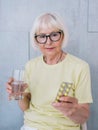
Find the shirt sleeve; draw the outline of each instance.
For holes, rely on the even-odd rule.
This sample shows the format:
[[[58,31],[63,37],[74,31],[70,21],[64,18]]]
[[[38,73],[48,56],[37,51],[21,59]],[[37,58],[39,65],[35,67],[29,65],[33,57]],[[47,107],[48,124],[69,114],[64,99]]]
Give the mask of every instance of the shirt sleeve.
[[[93,102],[92,98],[91,87],[91,82],[90,73],[90,69],[88,64],[84,64],[81,68],[80,66],[81,69],[79,73],[76,86],[75,95],[79,102],[80,103],[92,103]]]

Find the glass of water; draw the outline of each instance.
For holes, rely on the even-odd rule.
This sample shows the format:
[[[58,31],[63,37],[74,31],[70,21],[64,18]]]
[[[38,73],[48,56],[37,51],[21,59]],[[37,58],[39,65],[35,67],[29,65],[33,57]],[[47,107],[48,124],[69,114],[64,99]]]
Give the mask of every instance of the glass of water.
[[[12,76],[14,79],[14,80],[11,84],[12,89],[12,93],[10,98],[16,100],[21,100],[23,98],[22,94],[24,91],[25,86],[24,77],[24,70],[19,69],[15,69],[14,71],[13,69]]]

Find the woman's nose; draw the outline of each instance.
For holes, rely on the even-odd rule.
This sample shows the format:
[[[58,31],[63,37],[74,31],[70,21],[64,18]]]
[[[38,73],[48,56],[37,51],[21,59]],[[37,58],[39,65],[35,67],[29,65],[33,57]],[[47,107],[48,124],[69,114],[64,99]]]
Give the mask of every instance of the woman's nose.
[[[47,44],[51,44],[52,42],[50,39],[50,37],[47,37],[46,45]]]

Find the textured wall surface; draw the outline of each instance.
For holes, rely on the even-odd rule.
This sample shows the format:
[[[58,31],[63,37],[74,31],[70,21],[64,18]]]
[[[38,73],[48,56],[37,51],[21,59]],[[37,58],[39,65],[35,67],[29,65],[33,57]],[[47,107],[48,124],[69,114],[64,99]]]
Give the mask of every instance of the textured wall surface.
[[[0,130],[19,130],[19,129],[23,123],[23,114],[19,107],[18,106],[17,101],[8,101],[8,96],[6,92],[6,88],[5,84],[9,76],[11,76],[11,72],[13,68],[18,68],[24,66],[25,63],[30,59],[40,54],[40,52],[34,50],[31,45],[29,37],[30,30],[32,26],[33,21],[35,17],[42,13],[47,12],[55,12],[61,15],[65,21],[69,31],[69,36],[70,36],[67,48],[64,49],[67,50],[67,51],[83,59],[89,63],[91,70],[92,87],[92,91],[94,102],[91,106],[91,114],[90,118],[88,122],[88,130],[97,130],[98,128],[98,109],[97,111],[98,103],[98,50],[97,52],[98,46],[98,1],[96,0],[74,0],[76,1],[70,0],[57,0],[55,1],[51,0],[47,1],[39,0],[40,1],[32,0],[0,0]]]

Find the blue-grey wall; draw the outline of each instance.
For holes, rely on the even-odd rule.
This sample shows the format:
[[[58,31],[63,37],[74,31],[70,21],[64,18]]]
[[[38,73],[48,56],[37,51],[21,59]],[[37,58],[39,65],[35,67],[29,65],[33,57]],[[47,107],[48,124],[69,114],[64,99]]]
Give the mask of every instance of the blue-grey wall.
[[[23,113],[18,106],[17,102],[15,101],[8,101],[8,96],[6,92],[6,88],[5,84],[11,74],[12,69],[15,68],[24,66],[25,63],[30,59],[35,56],[39,55],[39,52],[34,50],[30,44],[29,35],[33,20],[41,13],[48,12],[55,12],[61,15],[64,19],[68,27],[70,38],[68,43],[67,50],[71,53],[85,60],[89,63],[91,69],[92,89],[93,96],[94,102],[91,106],[91,114],[90,118],[88,122],[88,129],[91,130],[97,130],[98,128],[98,109],[97,111],[98,103],[98,82],[98,50],[97,52],[98,46],[98,0],[47,0],[49,1],[41,0],[0,0],[0,130],[19,130],[19,129],[23,123]]]

